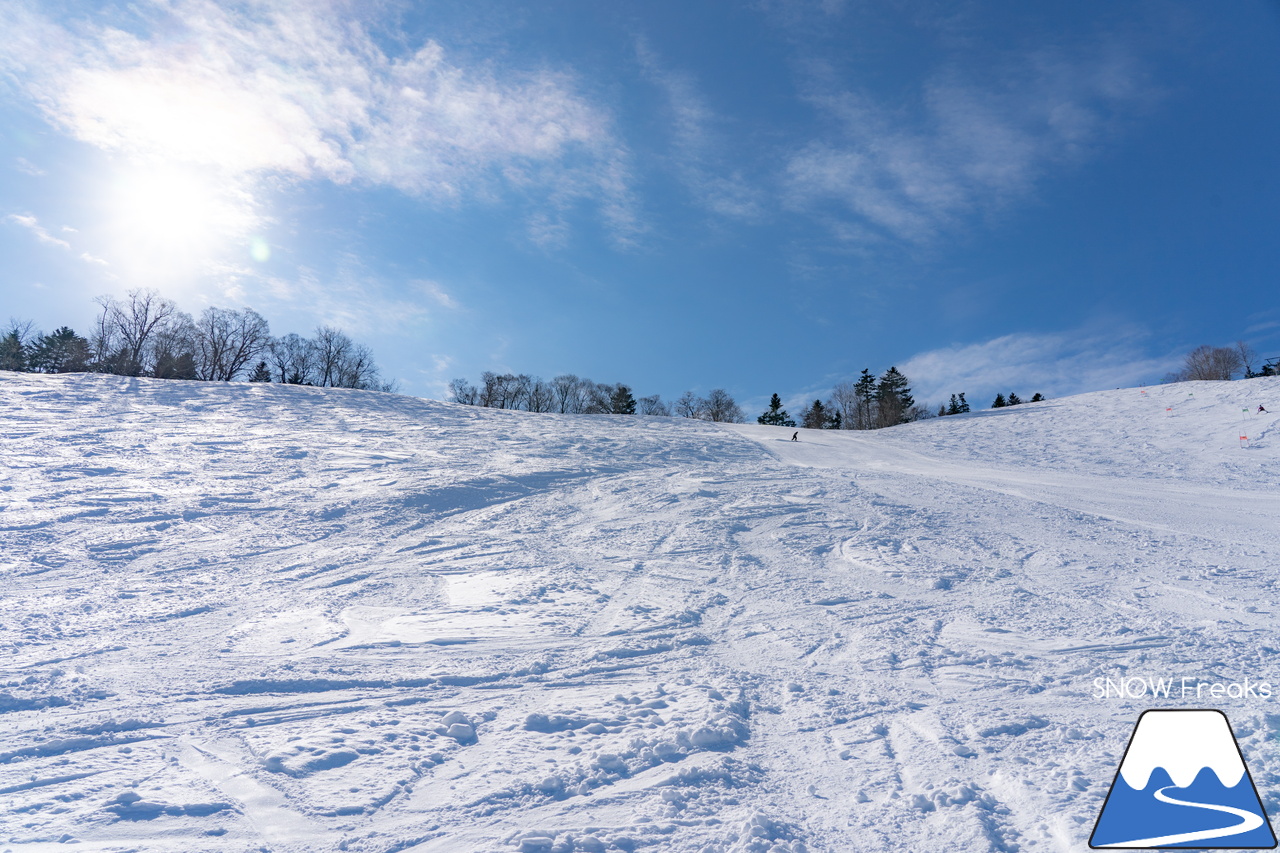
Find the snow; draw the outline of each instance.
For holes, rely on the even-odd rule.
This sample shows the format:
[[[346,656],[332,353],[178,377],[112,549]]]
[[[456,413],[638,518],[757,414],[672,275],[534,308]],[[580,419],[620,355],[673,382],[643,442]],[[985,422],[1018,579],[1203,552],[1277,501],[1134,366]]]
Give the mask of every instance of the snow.
[[[1280,379],[1191,383],[1103,392],[861,433],[794,430],[663,418],[541,415],[487,410],[369,392],[260,385],[0,374],[0,851],[237,851],[826,851],[1083,850],[1139,714],[1148,707],[1224,709],[1265,804],[1274,814],[1280,781],[1278,700],[1248,694],[1099,697],[1095,679],[1164,678],[1226,684],[1270,682],[1276,695],[1280,442],[1276,429]]]

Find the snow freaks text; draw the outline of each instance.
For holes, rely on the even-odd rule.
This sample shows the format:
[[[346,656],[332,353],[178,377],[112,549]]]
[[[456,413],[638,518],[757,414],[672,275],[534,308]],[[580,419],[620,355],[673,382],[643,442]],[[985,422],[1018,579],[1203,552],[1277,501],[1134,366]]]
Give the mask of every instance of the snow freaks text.
[[[1270,682],[1252,680],[1247,677],[1239,682],[1213,681],[1198,677],[1179,677],[1121,676],[1117,677],[1098,677],[1093,679],[1093,698],[1102,700],[1109,699],[1164,698],[1195,700],[1200,701],[1226,698],[1233,699],[1270,699],[1274,693]]]

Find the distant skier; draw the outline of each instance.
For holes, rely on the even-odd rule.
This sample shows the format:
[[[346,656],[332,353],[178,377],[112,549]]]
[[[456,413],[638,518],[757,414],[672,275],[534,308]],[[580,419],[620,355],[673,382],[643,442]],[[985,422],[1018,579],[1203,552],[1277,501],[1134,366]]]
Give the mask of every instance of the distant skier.
[[[1264,407],[1264,406],[1260,404],[1257,409],[1257,413],[1269,413]]]
[[[798,441],[798,431],[794,432],[791,441]]]

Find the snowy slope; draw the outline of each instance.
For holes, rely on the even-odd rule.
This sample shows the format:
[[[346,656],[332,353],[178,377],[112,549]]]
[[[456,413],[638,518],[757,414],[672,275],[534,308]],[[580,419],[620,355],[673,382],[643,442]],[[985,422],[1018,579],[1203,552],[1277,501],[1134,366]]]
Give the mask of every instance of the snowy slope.
[[[1280,411],[1278,379],[1117,390],[859,434],[783,430],[658,418],[536,415],[476,409],[383,394],[291,387],[0,373],[0,850],[194,851],[944,851],[1083,850],[1138,714],[1147,707],[1220,707],[1229,715],[1264,802],[1274,814],[1280,785],[1280,638],[1276,638],[1280,536],[1280,416],[1245,414],[1260,402]],[[1276,698],[1098,698],[1093,679],[1127,676],[1273,684]]]

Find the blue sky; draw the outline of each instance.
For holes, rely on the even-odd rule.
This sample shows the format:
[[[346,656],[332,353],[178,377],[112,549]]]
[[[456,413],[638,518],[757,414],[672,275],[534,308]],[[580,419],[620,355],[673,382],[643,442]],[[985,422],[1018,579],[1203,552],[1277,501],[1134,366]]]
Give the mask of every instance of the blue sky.
[[[1273,2],[1032,4],[765,0],[756,3],[426,2],[148,0],[129,4],[6,1],[0,19],[0,314],[88,332],[97,296],[153,286],[193,314],[208,305],[255,307],[279,334],[334,323],[366,343],[406,393],[443,398],[448,379],[508,370],[550,377],[566,371],[668,398],[725,387],[754,415],[776,390],[795,408],[864,369],[902,368],[924,403],[961,391],[985,405],[997,390],[1054,395],[1159,381],[1192,346],[1248,340],[1262,356],[1280,355],[1280,4]]]

